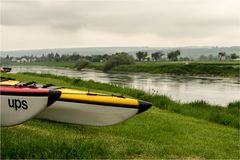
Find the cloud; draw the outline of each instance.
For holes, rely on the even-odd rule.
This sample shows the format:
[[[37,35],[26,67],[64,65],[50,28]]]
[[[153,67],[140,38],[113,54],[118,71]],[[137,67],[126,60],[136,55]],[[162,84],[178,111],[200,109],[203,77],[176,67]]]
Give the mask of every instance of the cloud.
[[[1,24],[4,28],[5,34],[13,36],[11,29],[15,29],[14,33],[18,37],[19,32],[25,30],[32,30],[32,34],[36,34],[40,32],[47,37],[59,37],[59,34],[68,38],[75,40],[77,39],[86,44],[92,45],[97,43],[94,39],[85,37],[85,41],[81,36],[88,34],[96,38],[92,33],[97,33],[104,37],[104,35],[114,37],[115,40],[120,40],[114,43],[122,44],[122,37],[127,37],[129,45],[134,44],[131,40],[136,39],[133,37],[152,38],[151,42],[155,45],[164,41],[171,41],[176,43],[175,46],[182,45],[181,40],[186,41],[196,39],[205,44],[206,39],[209,39],[209,43],[217,38],[216,43],[225,44],[236,44],[236,37],[240,36],[240,32],[239,28],[240,24],[240,1],[236,0],[146,0],[134,0],[130,1],[122,0],[73,0],[67,1],[51,0],[53,1],[42,0],[12,1],[2,0],[2,9]],[[12,43],[10,40],[4,44]],[[102,45],[101,39],[97,38]],[[226,37],[231,38],[226,41]],[[190,41],[188,45],[192,45]]]

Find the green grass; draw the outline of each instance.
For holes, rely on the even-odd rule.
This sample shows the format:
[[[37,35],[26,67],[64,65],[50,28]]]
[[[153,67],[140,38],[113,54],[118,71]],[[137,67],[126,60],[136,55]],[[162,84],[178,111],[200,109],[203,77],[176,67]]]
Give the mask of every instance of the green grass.
[[[20,73],[18,74],[3,74],[0,76],[10,76],[23,81],[36,81],[42,83],[51,83],[72,88],[85,89],[90,89],[96,91],[112,92],[120,94],[123,93],[133,97],[151,101],[157,107],[153,107],[148,111],[122,123],[116,125],[104,127],[97,127],[59,123],[35,119],[18,126],[1,128],[1,158],[37,158],[41,159],[46,158],[61,158],[65,159],[70,158],[86,159],[115,158],[123,159],[136,158],[140,159],[151,158],[168,158],[197,159],[208,158],[239,159],[238,147],[239,129],[233,127],[229,124],[222,125],[204,120],[205,118],[200,115],[204,112],[204,116],[209,110],[209,105],[202,102],[196,102],[188,104],[180,104],[171,100],[164,96],[149,95],[141,91],[89,81],[84,81],[77,79],[71,79],[67,77],[46,74]],[[239,108],[236,107],[237,103],[230,103],[228,109],[217,108],[211,107],[213,113],[227,113],[232,116],[239,117]],[[192,115],[193,112],[198,115]],[[182,114],[173,113],[177,112]],[[185,115],[191,115],[192,117]]]
[[[141,63],[137,63],[134,65],[125,65],[119,66],[113,69],[115,71],[134,72],[138,72],[159,73],[163,73],[181,75],[210,75],[227,76],[231,76],[235,77],[239,76],[239,63],[233,62],[222,62],[224,63],[216,62],[190,62],[189,64],[185,64],[185,62],[167,62],[169,63],[163,62],[139,62]]]
[[[23,63],[11,63],[7,65],[14,65],[29,66],[47,66],[62,67],[74,69],[75,68],[76,60],[75,62],[71,61],[63,62],[55,62],[48,61],[44,62],[39,62]]]
[[[112,71],[131,72],[136,72],[157,73],[163,73],[179,75],[208,75],[212,76],[213,75],[231,77],[237,77],[239,76],[240,68],[240,64],[239,62],[231,61],[197,61],[189,62],[187,65],[185,61],[168,62],[170,61],[162,61],[158,62],[138,62],[132,65],[124,65],[118,66],[112,69]],[[92,63],[92,64],[87,67],[89,68],[101,70],[102,70],[104,66],[104,63]]]
[[[158,109],[154,107],[147,112],[137,116],[129,120],[117,125],[105,127],[96,127],[58,123],[41,120],[32,120],[16,127],[1,128],[1,158],[61,158],[65,159],[73,158],[84,159],[88,158],[92,159],[107,158],[141,158],[139,159],[148,158],[192,158],[196,159],[207,158],[225,158],[238,159],[238,133],[237,129],[232,128],[185,116]]]

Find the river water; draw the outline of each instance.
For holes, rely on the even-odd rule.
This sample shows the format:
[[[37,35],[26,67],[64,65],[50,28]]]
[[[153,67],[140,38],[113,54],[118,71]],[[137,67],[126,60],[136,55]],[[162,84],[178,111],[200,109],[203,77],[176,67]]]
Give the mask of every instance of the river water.
[[[58,75],[62,75],[72,77],[76,77],[80,78],[84,80],[92,80],[100,82],[116,84],[123,86],[140,89],[148,92],[157,94],[166,95],[170,97],[175,100],[183,102],[191,102],[197,100],[205,100],[211,104],[215,104],[223,106],[227,106],[228,103],[236,100],[240,100],[240,82],[239,78],[208,77],[188,76],[176,76],[159,74],[137,73],[105,73],[101,71],[92,70],[88,69],[80,71],[71,70],[71,69],[51,67],[39,66],[13,66],[11,73],[25,72],[44,73],[49,73]]]

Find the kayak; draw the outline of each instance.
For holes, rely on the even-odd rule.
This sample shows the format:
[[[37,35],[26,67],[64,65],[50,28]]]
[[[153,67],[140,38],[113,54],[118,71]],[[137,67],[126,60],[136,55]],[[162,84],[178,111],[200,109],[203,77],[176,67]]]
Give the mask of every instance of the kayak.
[[[142,112],[146,110],[151,107],[151,104],[146,102],[129,98],[119,97],[111,95],[104,95],[97,93],[92,93],[71,89],[60,88],[59,90],[62,94],[59,100],[54,104],[46,110],[39,114],[37,117],[50,120],[78,124],[82,124],[100,126],[112,125],[126,120],[133,116]]]
[[[111,95],[93,92],[84,91],[55,86],[50,84],[45,85],[39,84],[32,82],[25,83],[17,81],[13,79],[5,79],[1,80],[1,84],[8,85],[18,85],[33,86],[37,87],[42,88],[56,89],[61,92],[61,98],[52,105],[42,112],[37,116],[38,118],[67,123],[78,124],[90,125],[97,126],[104,126],[116,124],[126,120],[149,109],[152,105],[151,103],[144,101],[115,95]]]
[[[10,72],[11,70],[11,68],[7,67],[0,67],[0,72]]]
[[[26,87],[10,86],[6,86],[0,85],[0,89],[1,111],[1,126],[11,126],[19,124],[24,122],[32,118],[54,103],[57,99],[59,99],[61,92],[56,90],[45,89],[39,88]]]

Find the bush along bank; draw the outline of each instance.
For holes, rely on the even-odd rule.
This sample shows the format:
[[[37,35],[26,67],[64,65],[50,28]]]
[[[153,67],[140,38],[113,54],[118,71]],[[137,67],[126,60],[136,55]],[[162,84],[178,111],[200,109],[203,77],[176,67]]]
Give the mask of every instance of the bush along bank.
[[[134,65],[124,65],[118,66],[112,69],[114,71],[133,72],[137,72],[158,73],[163,73],[179,75],[214,75],[228,77],[238,77],[239,75],[239,66],[235,65],[227,64],[226,65],[222,64],[213,64],[195,63],[187,64],[181,63],[171,64],[151,63],[151,61],[148,65],[148,63],[137,63]]]
[[[1,76],[6,76],[14,78],[18,80],[25,81],[36,81],[40,83],[55,83],[56,85],[63,85],[58,83],[58,81],[62,81],[69,87],[73,87],[84,89],[90,89],[107,92],[116,93],[133,97],[139,99],[145,100],[151,102],[155,106],[161,109],[164,109],[173,112],[202,119],[213,122],[229,126],[236,128],[239,128],[239,118],[240,108],[239,110],[240,102],[238,101],[229,103],[227,107],[223,107],[215,105],[211,105],[204,101],[197,101],[189,103],[180,103],[172,100],[168,97],[163,95],[158,95],[147,93],[143,91],[135,89],[128,88],[110,84],[95,82],[91,80],[87,81],[79,79],[71,78],[64,76],[60,76],[48,74],[24,73],[20,73],[16,74],[4,74]]]

